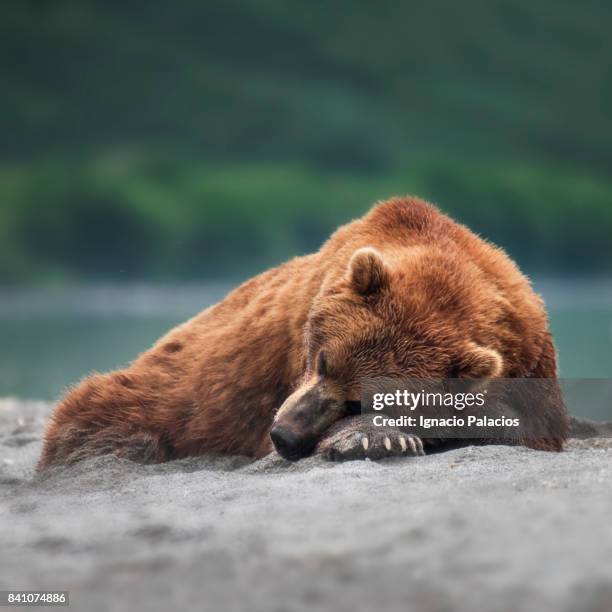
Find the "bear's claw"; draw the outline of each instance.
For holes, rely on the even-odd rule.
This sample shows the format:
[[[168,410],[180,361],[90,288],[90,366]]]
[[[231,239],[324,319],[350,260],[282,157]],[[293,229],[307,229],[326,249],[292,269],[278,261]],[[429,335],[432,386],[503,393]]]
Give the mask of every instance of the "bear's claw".
[[[425,455],[422,441],[419,437],[399,431],[383,431],[363,432],[348,429],[340,431],[331,436],[320,450],[321,454],[330,461],[344,461],[366,459],[381,459],[389,457],[410,456],[418,456]]]

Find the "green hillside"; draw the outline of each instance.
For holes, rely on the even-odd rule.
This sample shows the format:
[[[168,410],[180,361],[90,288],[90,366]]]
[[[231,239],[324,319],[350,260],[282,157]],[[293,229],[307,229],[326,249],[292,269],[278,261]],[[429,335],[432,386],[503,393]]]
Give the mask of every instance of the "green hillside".
[[[411,191],[428,198],[509,250],[530,272],[612,272],[612,112],[611,36],[612,4],[591,0],[580,3],[541,0],[456,2],[435,0],[417,7],[405,2],[281,2],[276,0],[129,4],[114,1],[6,2],[0,9],[1,72],[3,88],[0,106],[0,282],[96,279],[167,279],[237,278],[317,246],[336,225],[362,213],[374,200]]]

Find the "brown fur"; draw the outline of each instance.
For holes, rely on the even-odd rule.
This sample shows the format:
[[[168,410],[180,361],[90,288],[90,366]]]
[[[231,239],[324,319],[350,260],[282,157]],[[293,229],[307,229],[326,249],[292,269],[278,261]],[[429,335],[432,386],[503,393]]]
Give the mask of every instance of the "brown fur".
[[[272,450],[269,433],[274,421],[300,422],[306,392],[320,408],[318,414],[302,421],[322,430],[345,415],[346,402],[359,400],[359,379],[368,376],[408,377],[487,376],[555,378],[556,361],[543,304],[505,253],[489,244],[418,198],[397,198],[374,207],[366,216],[339,229],[315,254],[291,260],[244,283],[222,301],[169,332],[124,370],[91,376],[71,390],[55,410],[47,431],[39,468],[76,461],[88,455],[113,452],[148,462],[208,453],[232,453],[260,457]],[[561,400],[533,409],[542,411],[542,418],[565,423],[566,417]],[[531,447],[560,450],[563,435],[551,440],[527,442]]]

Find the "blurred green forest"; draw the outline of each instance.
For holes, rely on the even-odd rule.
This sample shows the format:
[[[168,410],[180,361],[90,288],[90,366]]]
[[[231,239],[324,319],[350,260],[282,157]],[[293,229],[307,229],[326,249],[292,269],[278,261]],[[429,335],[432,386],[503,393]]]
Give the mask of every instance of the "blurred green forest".
[[[588,274],[612,272],[612,3],[603,1],[501,0],[407,2],[392,0],[346,2],[242,0],[128,3],[111,0],[14,0],[0,6],[0,284],[94,280],[172,280],[239,279],[296,254],[315,250],[336,226],[363,213],[375,200],[409,192],[426,198],[505,248],[531,273]]]

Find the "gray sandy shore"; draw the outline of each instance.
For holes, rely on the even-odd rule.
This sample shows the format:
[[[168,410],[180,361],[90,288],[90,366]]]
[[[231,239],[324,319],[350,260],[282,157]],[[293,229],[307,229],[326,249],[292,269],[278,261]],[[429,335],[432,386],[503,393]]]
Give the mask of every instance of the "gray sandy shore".
[[[313,457],[293,465],[273,455],[252,464],[242,458],[203,457],[147,467],[105,456],[35,478],[34,468],[49,407],[44,403],[1,400],[0,411],[0,589],[69,589],[72,610],[235,610],[275,612],[296,610],[507,611],[612,611],[612,439],[573,440],[566,453],[552,454],[502,446],[470,447],[433,456],[373,462],[327,463]]]

